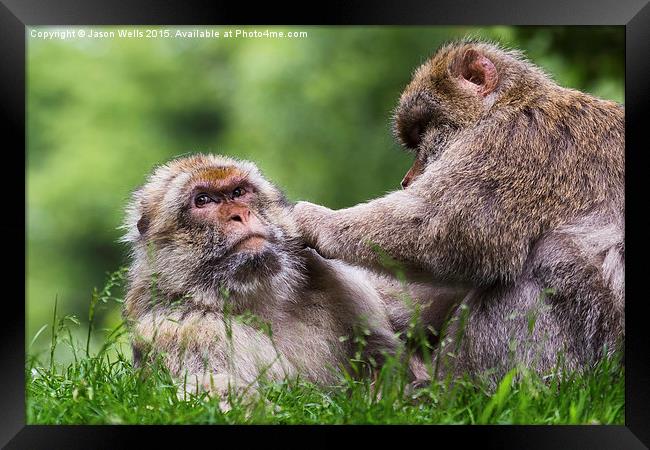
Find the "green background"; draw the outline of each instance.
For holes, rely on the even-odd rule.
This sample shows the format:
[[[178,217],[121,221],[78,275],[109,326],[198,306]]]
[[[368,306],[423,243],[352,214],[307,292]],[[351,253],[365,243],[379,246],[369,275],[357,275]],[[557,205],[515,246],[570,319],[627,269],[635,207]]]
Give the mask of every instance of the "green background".
[[[44,324],[50,323],[56,297],[62,314],[74,314],[82,321],[78,332],[83,333],[93,287],[102,287],[108,273],[127,263],[127,248],[118,242],[124,206],[130,192],[143,182],[153,166],[175,156],[198,151],[219,153],[250,159],[293,200],[305,199],[339,209],[395,190],[412,160],[391,137],[390,116],[413,70],[446,41],[466,36],[483,37],[524,51],[530,59],[548,72],[558,83],[622,103],[624,99],[624,27],[300,27],[270,28],[272,31],[308,31],[306,39],[239,38],[33,39],[28,28],[27,77],[27,344]],[[96,343],[101,341],[102,329],[120,321],[119,303],[107,303],[99,305]],[[33,343],[29,351],[36,352],[49,344],[46,330]],[[219,26],[210,28],[222,31],[243,27]],[[244,27],[264,31],[266,26]],[[41,27],[37,31],[51,31],[56,29]]]

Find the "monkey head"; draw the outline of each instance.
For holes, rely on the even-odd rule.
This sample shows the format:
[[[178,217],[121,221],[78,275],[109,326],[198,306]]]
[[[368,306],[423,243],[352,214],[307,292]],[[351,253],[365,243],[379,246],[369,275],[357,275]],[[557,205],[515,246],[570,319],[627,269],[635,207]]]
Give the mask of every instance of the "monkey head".
[[[199,154],[174,160],[157,168],[142,187],[135,192],[128,208],[125,226],[127,233],[124,240],[132,244],[134,263],[139,273],[144,269],[148,270],[158,290],[167,295],[181,295],[200,296],[200,292],[227,292],[229,296],[248,295],[264,287],[274,290],[274,284],[281,286],[291,285],[290,278],[297,276],[300,271],[298,259],[294,257],[300,251],[299,236],[287,212],[290,205],[280,191],[263,177],[254,164],[221,156]]]
[[[415,162],[402,181],[402,187],[406,187],[422,173],[427,164],[437,159],[450,139],[464,129],[476,126],[484,115],[491,111],[499,103],[516,102],[518,98],[528,98],[522,95],[522,90],[534,88],[537,82],[546,79],[541,71],[525,61],[519,52],[504,50],[488,43],[468,41],[462,41],[442,47],[426,62],[415,71],[412,80],[405,89],[394,112],[393,130],[400,143],[415,153]]]

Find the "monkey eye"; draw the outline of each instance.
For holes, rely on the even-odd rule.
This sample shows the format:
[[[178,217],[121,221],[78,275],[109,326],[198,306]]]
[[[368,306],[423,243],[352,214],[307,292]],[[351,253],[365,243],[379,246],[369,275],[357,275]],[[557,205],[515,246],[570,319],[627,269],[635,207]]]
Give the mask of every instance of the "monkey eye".
[[[194,202],[195,206],[199,208],[203,207],[209,203],[214,201],[211,197],[206,194],[200,194],[195,197]]]
[[[246,192],[246,190],[245,189],[241,187],[237,187],[232,193],[232,197],[235,198],[243,196]]]

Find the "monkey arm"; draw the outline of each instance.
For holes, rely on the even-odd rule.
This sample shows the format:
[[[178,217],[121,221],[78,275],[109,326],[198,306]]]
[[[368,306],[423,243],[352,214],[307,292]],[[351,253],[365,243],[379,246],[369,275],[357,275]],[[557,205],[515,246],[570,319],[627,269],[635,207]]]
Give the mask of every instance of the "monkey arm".
[[[392,256],[400,254],[400,249],[393,246],[395,239],[390,239],[391,235],[401,232],[408,232],[403,225],[391,220],[391,204],[397,201],[389,198],[401,193],[397,192],[385,197],[352,207],[335,211],[325,207],[307,202],[299,202],[294,206],[293,214],[307,244],[314,247],[324,256],[330,258],[339,258],[351,263],[369,266],[377,265],[379,260],[379,253],[374,246],[378,246]],[[381,228],[383,232],[377,232]]]
[[[330,286],[347,285],[349,290],[352,283],[344,281],[345,274],[357,283],[364,283],[358,294],[351,297],[363,297],[373,290],[377,292],[381,306],[376,308],[386,313],[390,328],[395,332],[401,332],[406,331],[416,311],[419,311],[419,320],[428,326],[432,326],[436,330],[440,330],[444,321],[448,316],[453,307],[461,301],[468,291],[466,286],[448,283],[444,284],[432,283],[429,277],[423,281],[411,279],[400,279],[388,274],[381,274],[356,266],[350,266],[338,260],[325,259],[309,247],[303,250],[308,269],[312,275],[312,280]],[[361,306],[369,307],[373,302],[366,300]],[[355,311],[355,314],[372,315],[368,312]],[[337,276],[341,278],[336,282],[332,278]]]
[[[295,205],[293,214],[307,244],[314,247],[325,257],[341,259],[345,261],[385,272],[394,273],[395,265],[390,259],[395,259],[402,269],[425,269],[429,271],[442,262],[431,261],[432,253],[435,249],[434,242],[427,242],[420,237],[422,233],[421,227],[425,217],[423,205],[417,200],[398,191],[381,198],[352,207],[336,211],[306,202],[300,202]],[[413,251],[424,245],[423,251]]]
[[[414,319],[428,327],[429,326],[439,332],[452,311],[463,299],[469,291],[467,287],[460,285],[425,282],[410,282],[374,272],[366,271],[368,279],[379,293],[390,320],[392,329],[397,332],[402,332],[406,331]],[[417,313],[417,317],[413,316]]]
[[[494,199],[486,196],[479,190],[484,188],[474,180],[450,179],[441,180],[443,173],[426,173],[408,189],[390,193],[383,197],[348,208],[335,211],[306,202],[300,202],[295,205],[293,215],[307,244],[314,247],[325,257],[338,258],[350,263],[393,274],[401,269],[407,276],[422,279],[423,273],[430,281],[489,284],[500,279],[511,279],[521,269],[527,251],[526,228],[511,226],[518,223],[513,217],[521,212],[507,211],[495,215],[493,208]],[[435,184],[430,180],[440,176]]]

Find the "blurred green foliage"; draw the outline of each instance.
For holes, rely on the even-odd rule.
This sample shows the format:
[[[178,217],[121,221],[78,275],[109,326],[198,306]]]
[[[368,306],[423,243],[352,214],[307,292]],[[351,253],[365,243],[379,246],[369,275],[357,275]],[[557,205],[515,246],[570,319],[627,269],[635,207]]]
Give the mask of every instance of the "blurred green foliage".
[[[107,273],[127,262],[126,248],[118,242],[124,205],[130,192],[142,183],[154,165],[188,152],[213,152],[251,159],[294,200],[304,199],[340,209],[396,189],[411,160],[409,155],[400,151],[391,134],[389,117],[413,70],[446,41],[470,35],[490,39],[522,50],[561,84],[621,102],[624,97],[624,27],[297,27],[270,29],[308,32],[308,37],[288,39],[257,38],[183,39],[179,38],[39,39],[28,36],[27,73],[27,342],[49,318],[57,295],[60,314],[76,314],[84,322],[94,286],[103,286]],[[106,327],[119,320],[119,308],[115,305],[98,312],[98,318]],[[221,31],[237,27],[220,26],[212,28]]]

